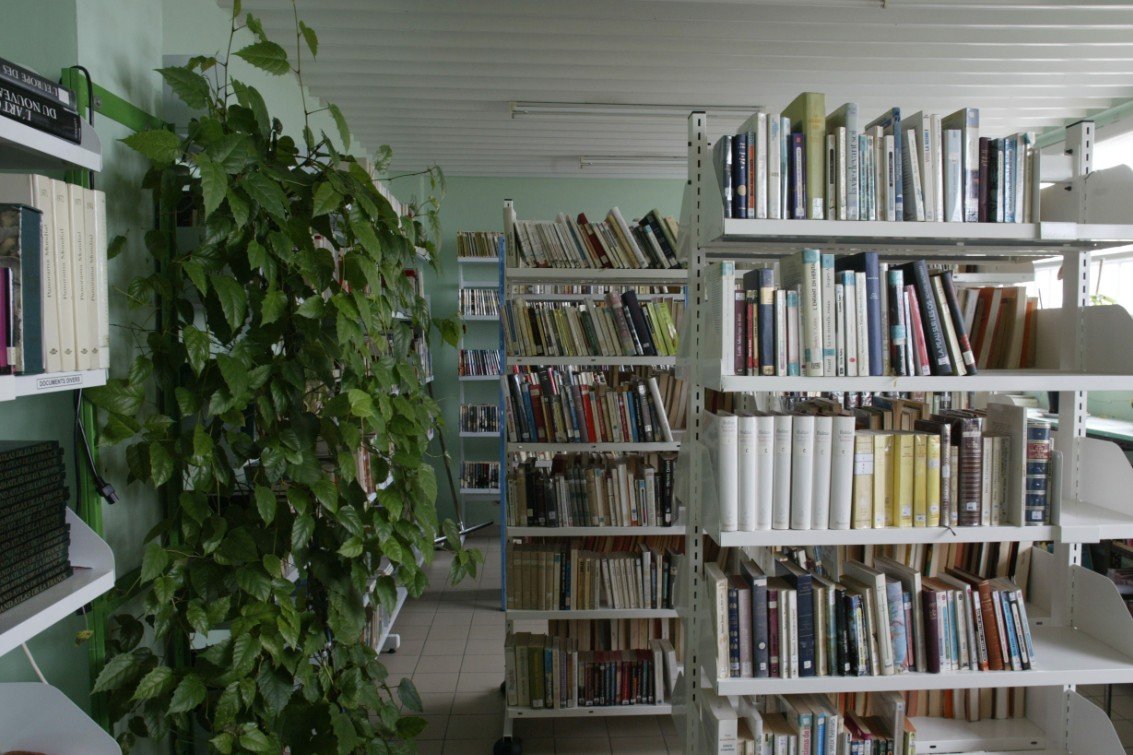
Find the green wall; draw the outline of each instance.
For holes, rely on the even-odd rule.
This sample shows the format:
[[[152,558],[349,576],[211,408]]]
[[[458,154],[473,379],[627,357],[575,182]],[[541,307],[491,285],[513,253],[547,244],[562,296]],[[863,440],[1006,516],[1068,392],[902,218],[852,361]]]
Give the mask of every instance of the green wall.
[[[458,307],[456,249],[457,230],[502,230],[502,206],[505,198],[514,200],[518,218],[549,220],[561,212],[576,214],[583,212],[591,219],[603,218],[616,205],[626,218],[639,217],[652,208],[679,218],[684,181],[677,179],[648,180],[450,177],[441,207],[443,242],[438,271],[425,277],[434,317],[443,318],[455,316]],[[453,476],[459,486],[459,385],[456,378],[457,352],[434,338],[432,348],[436,396],[444,411],[444,433],[452,463]],[[492,323],[468,323],[466,341],[470,347],[492,347],[497,341],[497,329]],[[497,504],[469,499],[465,509],[466,524],[498,519]],[[470,403],[491,403],[497,399],[494,383],[465,383]],[[490,440],[466,440],[470,458],[498,459],[496,443]],[[441,518],[455,516],[447,483],[441,478],[437,509]],[[422,193],[418,183],[406,181],[393,183],[395,191],[404,201]],[[486,276],[495,279],[495,269],[489,266],[468,267],[466,278]],[[435,460],[440,471],[439,446],[434,444]]]

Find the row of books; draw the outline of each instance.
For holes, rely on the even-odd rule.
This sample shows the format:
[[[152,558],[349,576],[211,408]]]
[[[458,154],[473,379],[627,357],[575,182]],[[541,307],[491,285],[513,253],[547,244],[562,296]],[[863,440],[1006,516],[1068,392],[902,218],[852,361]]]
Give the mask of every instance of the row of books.
[[[547,634],[576,641],[580,650],[607,650],[648,649],[655,640],[664,640],[677,661],[683,648],[683,625],[679,618],[627,619],[551,619],[547,621]]]
[[[473,461],[463,461],[461,469],[461,488],[467,490],[500,490],[500,465],[498,461],[477,462]]]
[[[0,374],[35,374],[79,370],[107,369],[110,339],[105,194],[39,175],[0,173],[0,260]]]
[[[777,562],[775,574],[768,574],[751,559],[741,555],[736,573],[726,574],[715,561],[705,565],[705,574],[709,587],[716,640],[716,674],[721,678],[791,678],[817,676],[873,676],[906,673],[946,673],[962,671],[1029,671],[1036,659],[1022,591],[1014,581],[1002,578],[989,580],[959,569],[950,569],[944,574],[929,578],[891,559],[875,557],[873,567],[856,560],[845,561],[842,575],[828,577],[806,569],[788,558]]]
[[[674,661],[671,642],[656,639],[648,649],[602,650],[581,650],[575,640],[555,636],[525,633],[508,634],[504,644],[505,687],[509,706],[539,709],[560,709],[633,705],[660,705],[667,701],[672,691],[671,678],[675,679],[675,670],[666,666]]]
[[[969,319],[975,325],[974,305],[963,311],[949,269],[931,273],[922,259],[898,267],[881,264],[875,251],[840,257],[809,248],[780,259],[778,285],[772,268],[750,270],[738,281],[733,263],[723,262],[715,266],[709,282],[709,302],[718,302],[722,332],[721,375],[877,376],[886,375],[970,375],[979,371],[969,336]],[[1003,358],[1011,366],[1029,366],[1034,357],[1034,321],[1012,333],[1018,340],[1013,359]],[[998,339],[985,329],[979,331],[989,344]]]
[[[458,376],[497,376],[501,374],[502,366],[502,361],[499,349],[461,349],[459,353],[458,370]]]
[[[869,123],[863,123],[856,103],[846,103],[827,115],[824,94],[805,91],[780,113],[756,112],[731,136],[724,136],[713,146],[713,158],[726,218],[1031,223],[1033,213],[1036,153],[1034,133],[1024,132],[995,140],[980,136],[979,109],[966,107],[946,116],[921,112],[903,118],[900,108],[891,108]]]
[[[651,299],[641,302],[633,290],[618,295],[610,292],[604,300],[587,303],[545,301],[530,302],[524,297],[517,297],[505,305],[503,321],[509,354],[533,356],[676,356],[678,347],[678,323],[685,307],[682,299]]]
[[[674,522],[674,501],[673,494],[675,459],[673,454],[652,454],[617,456],[604,455],[560,454],[550,459],[529,458],[511,468],[507,481],[508,525],[532,527],[608,526],[623,527],[648,526],[671,526]]]
[[[459,312],[462,317],[476,316],[481,317],[499,317],[499,300],[498,293],[495,289],[473,288],[460,289],[459,304]]]
[[[678,256],[678,227],[674,218],[661,216],[657,210],[650,210],[645,216],[631,224],[626,222],[619,209],[614,207],[603,221],[591,223],[583,212],[574,219],[562,212],[554,221],[518,221],[512,212],[516,257],[508,266],[570,268],[663,269],[684,267]]]
[[[473,231],[457,231],[457,259],[472,258],[500,258],[505,256],[506,244],[506,238],[504,234],[499,232]]]
[[[69,526],[64,519],[69,499],[61,446],[55,441],[0,441],[0,547],[4,556],[0,559],[0,614],[68,578],[72,574],[69,559]]]
[[[710,413],[705,443],[714,460],[721,531],[751,531],[775,529],[850,529],[897,527],[1014,526],[1049,524],[1055,466],[1050,423],[1028,419],[1024,407],[992,402],[985,410],[949,410],[913,421],[902,430],[857,429],[859,418],[846,414],[819,414],[832,404],[818,401],[798,406],[795,413]]]
[[[964,288],[959,291],[959,304],[963,315],[965,327],[971,335],[971,345],[978,369],[1010,369],[1036,366],[1038,297],[1028,296],[1025,286]]]
[[[497,433],[499,429],[499,406],[495,404],[461,404],[460,409],[459,427],[462,432],[482,432]]]
[[[0,115],[74,143],[81,143],[81,121],[77,113],[75,92],[22,66],[0,59],[0,101],[3,105],[0,109]]]
[[[672,609],[675,605],[674,596],[683,540],[679,537],[651,538],[594,538],[574,539],[566,543],[509,543],[506,556],[507,567],[506,608],[555,611],[610,609]]]
[[[631,372],[578,371],[566,369],[545,368],[536,371],[508,374],[507,415],[508,437],[511,442],[596,443],[601,442],[641,443],[646,442],[673,442],[673,437],[657,378],[652,375],[642,378]]]

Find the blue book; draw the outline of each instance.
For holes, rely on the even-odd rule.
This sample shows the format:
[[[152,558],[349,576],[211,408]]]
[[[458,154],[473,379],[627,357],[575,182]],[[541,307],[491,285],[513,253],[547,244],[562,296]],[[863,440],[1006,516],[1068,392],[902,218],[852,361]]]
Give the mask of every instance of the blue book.
[[[815,632],[812,575],[796,563],[789,561],[780,561],[785,571],[784,577],[797,592],[797,610],[799,673],[800,677],[816,676],[815,653],[816,636]]]
[[[997,610],[1003,615],[1003,623],[1007,636],[1011,670],[1024,670],[1020,649],[1017,627],[1010,605],[1010,596],[1007,591],[997,590],[993,592]]]
[[[894,146],[895,204],[896,220],[900,221],[904,218],[903,209],[904,205],[903,198],[903,131],[901,127],[901,112],[899,107],[894,107],[865,126],[866,131],[880,125],[886,135],[892,135],[894,140]]]
[[[751,618],[752,625],[753,675],[757,678],[765,678],[770,675],[769,654],[769,638],[767,592],[767,577],[753,560],[744,558],[740,564],[740,572],[751,588],[752,613]]]
[[[788,199],[789,219],[806,219],[807,215],[806,155],[804,136],[801,132],[789,134],[788,167],[789,182]]]
[[[6,204],[0,206],[0,285],[5,288],[6,311],[0,312],[0,326],[5,328],[4,344],[7,348],[7,359],[0,361],[0,374],[16,374],[33,375],[43,373],[41,264],[42,216],[41,211],[22,205]]]
[[[908,645],[907,630],[905,622],[904,601],[901,582],[892,577],[888,577],[886,581],[886,592],[894,660],[894,668],[898,670],[908,670],[908,658],[907,649]]]
[[[748,138],[747,133],[741,133],[731,137],[732,143],[732,182],[733,186],[732,197],[732,217],[742,219],[747,218],[748,203],[747,198],[748,172]]]
[[[869,374],[874,377],[883,375],[882,347],[881,288],[879,259],[877,252],[861,252],[847,257],[841,257],[836,260],[835,266],[838,271],[851,270],[855,272],[864,272],[866,276],[867,296],[867,330],[869,349]],[[858,323],[859,329],[862,323]]]
[[[729,673],[731,678],[737,678],[741,676],[740,661],[740,653],[739,624],[740,620],[739,611],[738,590],[734,587],[728,587],[727,593],[728,631],[729,661]]]

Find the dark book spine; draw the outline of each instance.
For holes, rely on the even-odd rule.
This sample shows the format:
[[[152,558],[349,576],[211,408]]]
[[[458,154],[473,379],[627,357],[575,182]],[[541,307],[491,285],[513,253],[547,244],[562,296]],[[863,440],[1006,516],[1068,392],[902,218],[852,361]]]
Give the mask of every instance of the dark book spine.
[[[75,92],[47,78],[25,68],[0,58],[0,79],[34,93],[69,111],[74,112],[76,108]]]
[[[19,268],[9,271],[8,303],[9,307],[9,349],[15,348],[16,354],[12,371],[28,376],[43,373],[41,281],[42,235],[42,214],[37,210],[16,205],[0,206],[3,227],[18,227],[18,248],[3,251],[0,256],[17,256]]]
[[[924,616],[925,640],[927,669],[928,673],[940,673],[941,669],[940,644],[940,620],[935,591],[927,590],[922,590],[921,597]]]
[[[67,566],[45,578],[40,582],[32,585],[26,586],[24,590],[10,598],[0,597],[0,613],[7,611],[68,578],[71,574],[70,566]]]
[[[848,676],[851,672],[851,653],[848,630],[847,609],[847,601],[850,597],[843,591],[836,593],[834,608],[835,612],[835,630],[836,646],[830,650],[835,654],[835,675]]]
[[[746,302],[742,292],[735,292],[733,296],[734,318],[734,342],[733,346],[734,360],[734,375],[746,375],[747,359],[746,306]]]
[[[14,85],[4,80],[0,80],[0,114],[44,132],[49,133],[74,143],[81,143],[81,128],[79,116],[53,103],[46,97]]]
[[[774,375],[776,359],[775,326],[775,308],[774,293],[775,289],[774,272],[772,268],[761,268],[759,282],[758,328],[759,332],[759,361],[761,373],[765,375]]]
[[[657,352],[643,312],[635,292],[631,290],[623,293],[621,298],[638,339],[644,356],[656,356]]]
[[[5,467],[11,462],[23,463],[26,458],[48,452],[60,453],[60,444],[54,441],[34,442],[16,441],[0,442],[0,467]]]
[[[987,191],[988,217],[988,222],[1003,222],[1001,215],[1002,208],[998,200],[1000,185],[1002,178],[998,169],[1001,157],[1002,143],[1000,139],[990,139],[988,145],[988,167],[987,171],[988,179]]]
[[[799,670],[800,677],[816,676],[815,657],[815,633],[812,578],[809,574],[795,576],[795,582],[797,590],[797,606]]]
[[[964,318],[959,305],[951,271],[946,270],[939,274],[944,292],[948,310],[948,314],[951,319],[959,344],[965,368],[968,374],[977,375],[977,367],[969,336],[964,325]]]
[[[982,470],[983,466],[982,447],[982,434],[979,420],[975,418],[960,419],[961,430],[959,460],[960,466],[958,488],[960,499],[958,509],[958,522],[960,526],[977,526],[981,523],[982,499]]]
[[[748,164],[747,133],[732,135],[732,181],[733,185],[732,198],[732,217],[742,219],[747,218],[747,200]]]
[[[980,137],[979,143],[978,196],[978,222],[988,222],[989,180],[990,139],[986,137]]]
[[[767,591],[766,584],[761,582],[752,582],[752,600],[753,652],[753,661],[754,677],[759,678],[766,678],[770,675]]]
[[[863,628],[860,619],[861,597],[847,592],[845,596],[845,608],[846,618],[845,629],[848,652],[849,676],[859,676],[869,673],[868,658],[864,656],[862,651],[864,646],[861,641]]]
[[[662,456],[660,462],[660,511],[662,523],[666,526],[673,524],[672,508],[675,464],[672,456]]]
[[[927,265],[924,260],[915,260],[907,269],[911,270],[914,285],[917,293],[918,303],[930,358],[931,371],[933,375],[949,376],[954,374],[948,351],[945,332],[940,312],[937,307],[933,289],[928,274]]]
[[[668,261],[670,267],[678,267],[678,258],[675,249],[672,248],[661,224],[663,221],[651,211],[642,218],[640,223],[648,226],[652,231],[662,252]]]
[[[890,362],[894,374],[898,376],[907,375],[907,364],[905,351],[906,345],[906,327],[904,319],[903,294],[904,288],[903,271],[899,269],[889,269],[888,274],[888,293],[887,297],[890,333]]]
[[[779,613],[779,590],[768,588],[768,630],[769,676],[773,678],[781,678],[782,672],[780,660]]]

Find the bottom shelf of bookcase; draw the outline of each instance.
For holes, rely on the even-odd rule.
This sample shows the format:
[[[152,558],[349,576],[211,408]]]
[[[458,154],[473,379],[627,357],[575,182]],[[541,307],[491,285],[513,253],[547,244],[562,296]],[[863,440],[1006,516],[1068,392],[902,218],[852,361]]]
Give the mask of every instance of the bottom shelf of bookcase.
[[[102,386],[106,384],[107,370],[93,370],[38,374],[39,375],[0,376],[0,401],[7,401],[26,396]]]
[[[1025,718],[975,721],[929,717],[912,717],[912,721],[916,731],[917,743],[917,753],[945,753],[999,751],[1007,752],[1045,750],[1048,743],[1047,733],[1033,721]]]
[[[587,707],[579,707],[552,709],[536,709],[508,706],[507,715],[511,718],[567,718],[648,716],[667,715],[673,714],[673,706],[669,704],[657,704],[653,705],[630,705]]]
[[[50,753],[54,755],[121,755],[121,750],[114,740],[58,689],[49,685],[37,683],[0,683],[0,752],[21,751]]]

